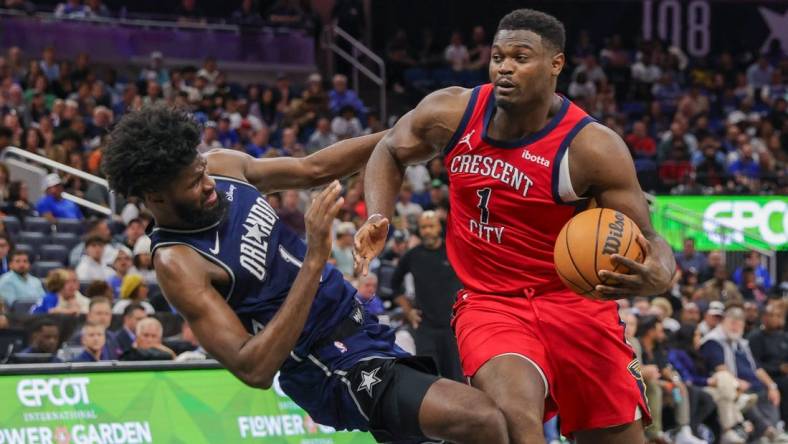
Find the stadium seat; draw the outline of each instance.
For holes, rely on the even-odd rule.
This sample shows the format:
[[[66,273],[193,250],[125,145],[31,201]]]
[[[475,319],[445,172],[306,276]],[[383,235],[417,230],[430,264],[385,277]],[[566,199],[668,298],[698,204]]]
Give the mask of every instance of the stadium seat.
[[[72,219],[58,219],[56,225],[57,231],[60,233],[72,233],[78,235],[83,234],[84,230],[84,222],[80,220]]]
[[[28,301],[15,301],[11,306],[10,313],[15,314],[29,314],[32,306],[36,305],[36,302]]]
[[[43,261],[55,261],[64,264],[68,263],[70,249],[69,249],[63,245],[52,244],[48,244],[42,246],[38,249],[39,259]]]
[[[52,232],[52,225],[46,218],[40,217],[27,217],[24,222],[25,231],[41,233],[47,235]]]
[[[37,255],[39,249],[48,242],[47,241],[48,236],[38,232],[25,231],[21,231],[15,238],[17,242],[29,245],[33,248]]]
[[[7,232],[13,235],[18,234],[21,229],[21,222],[17,217],[13,216],[6,216],[2,219],[4,224]]]
[[[0,364],[4,364],[7,360],[14,352],[19,351],[25,348],[26,338],[26,334],[24,330],[16,329],[5,329],[0,331]]]
[[[33,275],[43,279],[45,278],[50,271],[59,268],[63,268],[63,263],[55,261],[37,261],[32,267],[31,272]]]
[[[36,258],[36,249],[32,246],[28,244],[21,243],[17,243],[14,248],[14,251],[24,251],[28,253],[30,261],[34,262]]]
[[[53,233],[50,238],[50,244],[55,245],[61,245],[65,247],[70,251],[81,241],[77,234],[71,233],[59,233]]]
[[[394,296],[396,292],[396,289],[392,288],[391,283],[396,267],[390,264],[382,264],[377,272],[378,278],[378,286],[377,293],[380,298],[384,300],[388,300]]]

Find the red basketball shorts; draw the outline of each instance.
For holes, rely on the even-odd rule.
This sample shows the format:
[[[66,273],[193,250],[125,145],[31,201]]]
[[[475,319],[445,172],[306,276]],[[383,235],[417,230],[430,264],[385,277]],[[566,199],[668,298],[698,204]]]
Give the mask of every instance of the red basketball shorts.
[[[477,294],[467,290],[460,290],[454,309],[453,327],[457,337],[463,370],[467,377],[472,377],[490,359],[503,355],[518,355],[528,359],[540,370],[546,382],[548,394],[545,404],[545,421],[560,412],[562,434],[569,435],[574,431],[609,427],[629,423],[642,416],[646,425],[650,420],[639,364],[632,349],[625,340],[624,325],[619,318],[617,303],[610,301],[591,301],[570,291],[520,297]]]

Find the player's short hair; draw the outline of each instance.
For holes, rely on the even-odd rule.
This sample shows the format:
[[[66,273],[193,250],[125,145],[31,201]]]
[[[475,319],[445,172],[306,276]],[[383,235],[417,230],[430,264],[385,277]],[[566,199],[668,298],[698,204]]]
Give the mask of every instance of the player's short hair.
[[[552,15],[540,11],[524,8],[515,10],[504,16],[500,21],[496,32],[503,30],[526,30],[531,31],[539,35],[543,41],[547,42],[551,45],[559,52],[563,52],[566,38],[564,25]]]
[[[191,164],[197,155],[196,148],[200,141],[200,130],[196,122],[185,111],[160,105],[146,107],[139,111],[125,115],[111,133],[109,143],[103,156],[102,166],[111,188],[125,196],[143,197],[144,192],[159,191],[173,180],[181,169]]]

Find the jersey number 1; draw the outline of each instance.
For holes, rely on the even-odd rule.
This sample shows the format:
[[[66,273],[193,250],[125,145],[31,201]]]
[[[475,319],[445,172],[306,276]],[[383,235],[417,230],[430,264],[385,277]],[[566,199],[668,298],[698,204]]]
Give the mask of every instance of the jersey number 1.
[[[492,191],[490,187],[477,190],[476,192],[480,199],[477,207],[481,210],[480,219],[481,224],[487,224],[489,221],[489,211],[488,206]]]

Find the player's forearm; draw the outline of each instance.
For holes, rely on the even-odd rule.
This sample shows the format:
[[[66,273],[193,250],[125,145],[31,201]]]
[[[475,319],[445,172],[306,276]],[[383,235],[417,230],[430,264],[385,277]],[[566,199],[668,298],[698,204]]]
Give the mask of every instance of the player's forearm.
[[[672,249],[662,237],[655,233],[650,236],[645,236],[648,241],[652,244],[654,254],[667,272],[666,275],[672,277],[676,269],[675,257]],[[660,289],[664,292],[670,289],[671,280],[667,279],[664,283],[664,288]]]
[[[333,180],[342,178],[358,172],[367,162],[376,146],[387,132],[383,131],[377,133],[340,141],[311,155],[304,159],[313,173],[312,187],[325,184]]]
[[[248,364],[248,368],[252,374],[249,379],[253,381],[252,385],[263,388],[270,388],[274,376],[297,343],[308,317],[312,303],[317,292],[325,260],[317,260],[308,253],[301,268],[283,304],[271,320],[260,333],[252,337],[241,349],[241,360]]]
[[[391,147],[386,142],[384,138],[378,145],[370,157],[367,167],[367,173],[364,178],[365,201],[368,215],[380,214],[388,218],[392,216],[397,195],[401,187],[404,173],[404,165],[397,160]]]

